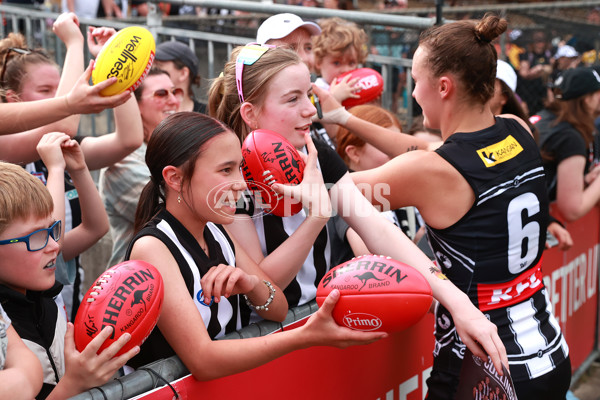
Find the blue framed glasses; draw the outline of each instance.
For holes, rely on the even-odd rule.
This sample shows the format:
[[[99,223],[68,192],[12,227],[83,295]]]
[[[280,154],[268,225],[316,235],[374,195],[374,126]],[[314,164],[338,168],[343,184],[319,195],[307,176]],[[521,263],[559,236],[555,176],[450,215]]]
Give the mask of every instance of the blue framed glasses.
[[[25,236],[6,240],[1,240],[0,245],[22,242],[26,243],[28,251],[32,252],[41,250],[47,246],[49,236],[52,236],[55,242],[59,241],[61,234],[61,221],[57,219],[50,227],[37,230]]]

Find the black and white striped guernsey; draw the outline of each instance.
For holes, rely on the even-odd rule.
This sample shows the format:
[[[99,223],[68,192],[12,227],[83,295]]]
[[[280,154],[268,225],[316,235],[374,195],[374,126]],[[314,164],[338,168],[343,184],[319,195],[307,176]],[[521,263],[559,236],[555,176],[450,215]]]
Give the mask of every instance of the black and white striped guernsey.
[[[204,238],[208,246],[210,259],[204,252],[192,234],[172,215],[164,209],[142,229],[131,242],[125,256],[125,261],[130,258],[131,250],[136,240],[144,236],[154,236],[163,242],[171,252],[177,263],[190,295],[202,317],[210,337],[214,339],[239,329],[248,323],[249,313],[240,313],[240,301],[239,294],[228,298],[222,297],[219,303],[214,302],[208,307],[202,303],[200,280],[205,273],[212,267],[221,264],[235,266],[235,252],[233,243],[221,226],[211,223],[207,224],[204,231]],[[127,363],[135,368],[156,360],[176,354],[156,327],[141,347],[141,352]],[[183,326],[182,329],[192,329]]]
[[[545,244],[545,236],[548,220],[548,201],[541,158],[536,143],[528,132],[514,119],[496,118],[496,125],[478,132],[452,134],[436,152],[458,170],[470,185],[475,195],[475,202],[469,211],[455,224],[445,229],[427,228],[429,240],[437,261],[444,274],[470,298],[498,328],[498,332],[507,350],[512,378],[516,381],[526,381],[548,373],[568,357],[568,348],[548,301],[540,270],[541,259]],[[450,314],[442,305],[436,311],[436,338],[434,367],[458,375],[465,346],[458,337]]]
[[[331,267],[331,244],[327,226],[320,232],[303,264],[295,278],[284,290],[289,307],[293,307],[307,303],[316,297],[316,288],[322,277]],[[294,233],[306,218],[306,214],[304,210],[297,214],[289,217],[279,217],[265,213],[261,208],[255,208],[251,203],[249,208],[243,211],[252,217],[260,242],[263,255],[266,256],[274,251]],[[318,139],[313,140],[318,153],[318,165],[326,185],[330,186],[336,183],[348,170],[343,161],[335,151],[324,142]]]

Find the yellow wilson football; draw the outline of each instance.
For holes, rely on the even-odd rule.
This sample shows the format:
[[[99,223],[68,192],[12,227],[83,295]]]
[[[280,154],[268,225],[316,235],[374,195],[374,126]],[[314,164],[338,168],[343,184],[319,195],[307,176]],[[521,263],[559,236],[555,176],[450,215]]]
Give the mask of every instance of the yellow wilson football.
[[[104,96],[114,95],[127,91],[132,92],[139,86],[151,68],[155,55],[155,41],[151,33],[145,28],[138,26],[131,26],[121,30],[110,38],[104,45],[96,58],[92,74],[92,83],[96,84],[112,77],[117,77],[118,81],[100,92]]]

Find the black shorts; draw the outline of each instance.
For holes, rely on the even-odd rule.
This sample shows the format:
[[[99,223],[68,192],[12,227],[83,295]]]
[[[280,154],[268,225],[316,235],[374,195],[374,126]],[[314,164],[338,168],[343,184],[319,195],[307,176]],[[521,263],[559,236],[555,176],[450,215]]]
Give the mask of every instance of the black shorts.
[[[533,399],[556,400],[565,400],[568,391],[570,386],[571,376],[571,366],[570,359],[568,356],[566,360],[559,364],[555,369],[550,372],[532,380],[514,382],[517,398],[525,400]],[[425,400],[454,400],[454,396],[458,386],[458,377],[444,372],[432,370],[430,377],[427,380],[428,392]]]

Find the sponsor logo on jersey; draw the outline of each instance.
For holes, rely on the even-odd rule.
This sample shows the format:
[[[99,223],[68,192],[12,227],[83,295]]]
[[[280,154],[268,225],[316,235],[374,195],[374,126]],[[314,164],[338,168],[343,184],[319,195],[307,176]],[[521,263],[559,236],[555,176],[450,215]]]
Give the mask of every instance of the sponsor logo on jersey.
[[[511,135],[499,142],[478,150],[477,152],[486,167],[490,167],[507,161],[517,156],[523,149],[519,142]]]
[[[500,308],[516,304],[521,302],[532,296],[534,293],[543,288],[541,268],[541,261],[533,268],[526,271],[514,279],[508,282],[493,284],[478,284],[477,288],[479,308],[482,311]]]

